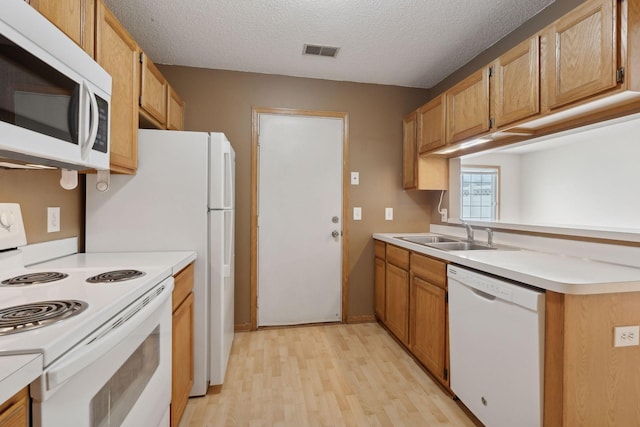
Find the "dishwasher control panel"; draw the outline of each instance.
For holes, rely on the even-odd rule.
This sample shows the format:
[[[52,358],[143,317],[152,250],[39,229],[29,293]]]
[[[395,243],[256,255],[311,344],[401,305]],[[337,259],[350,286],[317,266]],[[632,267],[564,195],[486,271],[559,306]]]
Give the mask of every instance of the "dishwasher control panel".
[[[449,280],[455,280],[472,289],[479,292],[508,302],[512,302],[535,311],[539,309],[541,296],[542,292],[534,290],[524,286],[502,280],[457,266],[453,265],[449,265],[447,269]]]

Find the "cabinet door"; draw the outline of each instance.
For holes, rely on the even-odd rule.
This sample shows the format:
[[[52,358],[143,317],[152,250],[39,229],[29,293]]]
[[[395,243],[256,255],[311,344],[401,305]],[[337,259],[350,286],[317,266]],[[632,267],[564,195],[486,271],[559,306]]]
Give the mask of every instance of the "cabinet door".
[[[589,0],[548,27],[544,32],[545,44],[545,79],[548,83],[548,107],[555,108],[594,95],[616,86],[616,75],[617,61],[615,13],[616,0]]]
[[[194,297],[192,292],[173,313],[172,330],[172,389],[171,412],[171,426],[173,427],[178,425],[185,409],[193,382],[194,373],[193,368],[194,346],[193,328],[194,322],[193,302]]]
[[[170,85],[167,85],[167,129],[172,130],[184,130],[184,103],[175,91]]]
[[[101,0],[98,6],[96,39],[96,60],[112,77],[112,83],[110,141],[111,171],[133,174],[137,168],[138,160],[137,156],[138,152],[137,139],[138,121],[139,67],[139,49],[135,41]]]
[[[495,113],[496,127],[500,127],[532,116],[540,112],[540,92],[539,87],[540,83],[539,68],[539,37],[535,36],[512,49],[498,59],[494,65],[493,88],[492,99],[495,106]]]
[[[386,265],[384,260],[376,257],[374,263],[374,308],[375,314],[381,322],[385,322],[385,273]]]
[[[447,112],[446,141],[449,144],[487,133],[490,129],[489,92],[489,67],[485,67],[469,76],[446,92],[446,108]]]
[[[140,114],[153,126],[159,129],[165,129],[167,120],[167,92],[168,84],[165,78],[146,54],[141,53],[140,57],[141,59],[140,100]]]
[[[445,122],[444,95],[440,95],[417,110],[417,135],[418,153],[424,153],[439,148],[445,145]]]
[[[417,182],[417,167],[416,162],[417,154],[416,131],[416,113],[414,112],[405,117],[403,121],[403,189],[412,189],[416,188]]]
[[[387,263],[386,268],[386,319],[385,324],[394,335],[402,342],[408,346],[408,326],[409,292],[409,273],[391,264]]]
[[[28,387],[25,387],[5,402],[0,405],[0,427],[25,427],[29,426],[29,416],[30,410],[29,403]]]
[[[447,384],[446,361],[446,291],[440,287],[433,285],[414,275],[412,279],[411,292],[411,308],[410,313],[411,335],[410,349],[413,353],[441,383]]]
[[[95,0],[30,0],[28,3],[54,24],[75,42],[85,50],[90,56],[94,57],[95,11]]]

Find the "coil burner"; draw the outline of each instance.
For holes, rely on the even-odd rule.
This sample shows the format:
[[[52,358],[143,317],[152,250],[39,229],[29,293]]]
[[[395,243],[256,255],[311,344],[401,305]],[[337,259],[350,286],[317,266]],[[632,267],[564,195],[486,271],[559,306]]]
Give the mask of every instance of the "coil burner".
[[[38,284],[52,282],[64,279],[64,278],[68,277],[68,274],[56,272],[35,272],[18,276],[4,280],[0,284],[0,285],[7,286],[24,286],[34,284]]]
[[[0,335],[7,335],[26,331],[46,326],[73,316],[78,314],[85,310],[88,306],[87,302],[75,300],[56,300],[52,301],[45,301],[9,307],[0,310]]]
[[[138,278],[143,276],[147,273],[137,270],[119,270],[111,271],[99,274],[88,278],[85,282],[92,283],[108,283],[119,282]]]

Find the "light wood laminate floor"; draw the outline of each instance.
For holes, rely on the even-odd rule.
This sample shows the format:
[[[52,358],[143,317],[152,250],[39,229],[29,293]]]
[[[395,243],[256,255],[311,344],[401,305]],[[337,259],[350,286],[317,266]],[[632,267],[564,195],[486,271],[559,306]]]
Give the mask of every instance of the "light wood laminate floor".
[[[347,325],[328,325],[262,330],[255,332],[236,333],[224,386],[220,393],[190,399],[179,427],[198,426],[377,426],[475,426],[451,398],[444,393],[377,323]]]

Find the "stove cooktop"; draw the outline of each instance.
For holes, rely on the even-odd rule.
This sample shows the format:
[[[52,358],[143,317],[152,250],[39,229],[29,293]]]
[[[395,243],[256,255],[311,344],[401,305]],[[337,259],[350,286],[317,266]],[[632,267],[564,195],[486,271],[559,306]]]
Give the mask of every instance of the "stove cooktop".
[[[78,254],[47,262],[45,266],[16,267],[21,263],[6,253],[0,259],[0,283],[8,282],[0,286],[0,355],[35,353],[42,353],[45,367],[106,322],[158,284],[171,275],[171,269],[163,266],[151,266],[107,265],[80,267],[68,267]],[[98,284],[86,282],[88,278],[96,276],[104,277],[118,279]],[[33,315],[42,317],[23,325],[13,323],[19,318]],[[52,313],[58,310],[64,311],[58,319]]]

